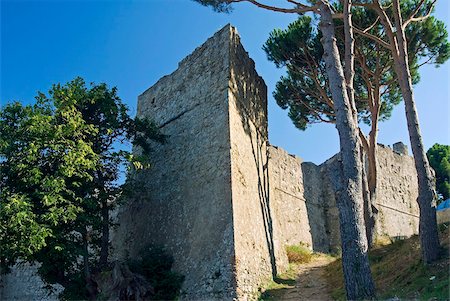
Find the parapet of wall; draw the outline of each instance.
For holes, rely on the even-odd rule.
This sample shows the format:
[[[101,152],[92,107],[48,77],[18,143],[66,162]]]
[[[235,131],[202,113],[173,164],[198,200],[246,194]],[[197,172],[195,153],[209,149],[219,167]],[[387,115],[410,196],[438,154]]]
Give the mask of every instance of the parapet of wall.
[[[226,26],[203,44],[181,62],[178,69],[170,75],[164,77],[139,97],[137,117],[149,117],[159,125],[162,133],[168,136],[166,145],[153,145],[152,160],[152,168],[147,172],[136,177],[137,196],[129,202],[119,215],[120,226],[113,240],[113,245],[119,257],[138,257],[145,246],[150,244],[164,246],[174,257],[174,269],[185,276],[182,292],[183,299],[208,300],[216,299],[229,300],[235,297],[235,273],[234,269],[235,257],[234,249],[231,183],[228,85],[230,74],[229,58],[230,46],[230,26]]]

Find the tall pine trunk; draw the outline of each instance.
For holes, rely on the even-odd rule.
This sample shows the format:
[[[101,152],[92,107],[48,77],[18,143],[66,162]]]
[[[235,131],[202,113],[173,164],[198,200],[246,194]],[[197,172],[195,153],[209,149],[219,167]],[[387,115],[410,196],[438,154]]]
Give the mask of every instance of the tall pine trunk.
[[[358,129],[347,92],[345,79],[336,41],[331,9],[327,1],[321,0],[319,4],[321,19],[319,25],[323,35],[322,40],[324,51],[324,56],[330,88],[336,111],[336,126],[339,134],[340,144],[341,161],[338,168],[341,175],[341,183],[337,185],[336,198],[339,210],[342,253],[342,260],[347,298],[351,300],[360,299],[371,299],[375,297],[375,290],[370,270],[367,252],[368,248],[364,224],[362,174],[362,164],[360,156],[361,146],[358,135]]]
[[[369,195],[366,224],[366,230],[369,248],[373,246],[376,236],[376,229],[377,215],[378,211],[376,207],[377,189],[378,166],[377,153],[377,137],[378,131],[379,109],[379,91],[377,90],[374,97],[374,104],[371,109],[371,130],[369,134],[369,138],[367,152],[367,165],[368,169],[367,176]]]
[[[82,234],[83,252],[83,270],[85,282],[85,286],[88,296],[88,300],[95,300],[96,298],[96,287],[94,282],[92,278],[92,272],[90,267],[89,258],[89,242],[90,238],[89,237],[88,231],[85,227],[81,234]]]
[[[398,79],[405,105],[405,110],[411,146],[417,171],[419,191],[418,196],[418,203],[420,212],[419,225],[419,233],[421,245],[422,256],[424,263],[429,263],[438,259],[440,246],[439,241],[436,217],[435,202],[436,197],[435,182],[424,148],[420,131],[418,115],[415,103],[408,59],[407,46],[407,42],[404,30],[402,27],[402,20],[399,1],[394,0],[394,14],[398,51],[398,55],[394,60],[394,66]]]
[[[370,150],[363,147],[361,149],[361,161],[363,165],[363,170],[362,181],[363,189],[364,211],[364,215],[366,235],[369,250],[373,245],[375,239],[376,233],[376,212],[375,203],[376,201],[375,196],[372,192],[374,187],[370,187],[370,175],[371,163],[368,159]],[[366,171],[366,166],[368,167]]]
[[[401,14],[400,4],[398,0],[393,0],[393,15],[394,23],[392,23],[385,10],[377,0],[371,7],[375,9],[385,30],[387,36],[394,63],[394,68],[405,104],[405,110],[411,146],[415,163],[418,179],[419,192],[417,201],[419,206],[419,232],[423,263],[429,263],[435,261],[439,256],[439,247],[440,247],[436,221],[435,200],[436,196],[434,180],[424,148],[420,132],[418,116],[415,104],[411,77],[408,59],[407,42]]]

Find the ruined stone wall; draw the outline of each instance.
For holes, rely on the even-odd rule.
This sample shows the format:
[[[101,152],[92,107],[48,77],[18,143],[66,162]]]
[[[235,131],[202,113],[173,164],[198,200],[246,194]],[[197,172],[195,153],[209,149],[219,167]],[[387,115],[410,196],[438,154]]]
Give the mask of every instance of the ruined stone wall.
[[[329,252],[329,240],[327,231],[326,216],[328,206],[327,199],[322,196],[321,187],[323,183],[320,167],[310,162],[304,162],[298,157],[287,153],[284,149],[274,146],[270,146],[268,150],[269,152],[269,169],[270,197],[275,224],[279,230],[277,237],[281,242],[283,248],[289,245],[295,245],[302,244],[316,251]]]
[[[301,162],[300,158],[290,155],[279,147],[269,146],[269,164],[270,198],[273,205],[273,215],[280,230],[280,235],[283,246],[302,243],[311,246],[313,250],[323,252],[338,252],[340,248],[340,234],[339,213],[337,208],[333,183],[337,179],[333,171],[338,163],[338,155],[334,156],[319,166],[310,162]],[[401,153],[379,144],[378,149],[378,186],[376,202],[376,208],[378,209],[376,233],[377,237],[408,237],[418,233],[417,178],[413,158],[406,154],[403,147]]]
[[[334,185],[334,181],[336,181],[335,172],[334,172],[338,166],[339,153],[317,167],[321,174],[322,182],[319,187],[321,187],[320,193],[325,205],[324,209],[326,229],[328,244],[328,248],[327,252],[338,253],[341,248],[340,235],[340,226],[339,213],[336,202]]]
[[[324,192],[321,168],[315,164],[310,162],[303,162],[301,166],[305,202],[306,206],[310,229],[311,239],[312,244],[311,245],[314,251],[323,252],[329,252],[330,244],[330,227],[334,227],[328,217],[335,209],[329,202],[329,197],[323,197],[323,192]]]
[[[138,97],[138,117],[149,117],[159,124],[162,133],[168,136],[166,144],[153,146],[152,167],[146,174],[137,177],[138,184],[134,186],[141,191],[119,215],[120,227],[114,237],[114,247],[119,256],[137,257],[147,244],[163,245],[175,258],[174,269],[185,276],[182,297],[186,299],[207,300],[218,299],[225,300],[234,298],[235,294],[233,223],[231,195],[230,138],[228,109],[230,26],[226,26],[181,62],[178,69],[170,75],[164,77]]]

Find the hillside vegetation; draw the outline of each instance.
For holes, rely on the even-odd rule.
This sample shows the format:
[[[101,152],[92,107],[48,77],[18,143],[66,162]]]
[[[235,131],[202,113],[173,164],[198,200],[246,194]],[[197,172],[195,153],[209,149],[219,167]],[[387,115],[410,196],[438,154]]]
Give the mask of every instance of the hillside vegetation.
[[[378,299],[396,298],[408,300],[414,299],[423,300],[450,300],[449,283],[450,279],[449,274],[450,261],[449,256],[449,224],[442,224],[440,227],[440,235],[442,250],[442,255],[440,260],[433,264],[428,266],[424,266],[421,261],[419,237],[415,236],[404,240],[400,240],[388,245],[383,246],[379,246],[370,251],[369,255],[373,277],[376,285]],[[341,260],[339,259],[326,266],[326,277],[329,283],[332,297],[338,300],[345,300],[345,294],[342,271]]]
[[[424,266],[421,261],[420,246],[418,235],[408,239],[400,240],[384,245],[380,244],[369,252],[372,273],[377,289],[377,300],[450,300],[450,282],[449,271],[450,265],[449,250],[450,224],[442,224],[439,229],[442,249],[442,258],[430,266]],[[345,300],[345,293],[341,259],[318,253],[313,253],[302,246],[288,246],[287,251],[290,264],[288,271],[280,275],[276,279],[262,287],[259,300],[269,301],[298,300]]]

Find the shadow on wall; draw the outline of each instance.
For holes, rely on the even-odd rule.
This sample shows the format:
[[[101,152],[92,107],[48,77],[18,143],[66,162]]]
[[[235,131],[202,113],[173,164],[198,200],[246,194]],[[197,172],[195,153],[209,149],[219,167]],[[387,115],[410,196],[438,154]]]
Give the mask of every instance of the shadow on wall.
[[[234,59],[231,59],[231,77],[235,79],[237,84],[232,89],[236,97],[236,105],[240,116],[244,131],[250,140],[252,154],[257,176],[258,186],[258,192],[261,216],[262,216],[265,235],[265,240],[267,244],[272,272],[272,276],[275,278],[277,274],[277,268],[274,241],[274,235],[273,220],[270,202],[269,190],[268,155],[267,147],[268,145],[267,122],[267,89],[262,78],[254,71],[254,62],[247,57],[241,55],[245,51],[240,43],[236,43],[236,47],[232,48]],[[253,65],[251,68],[248,67],[249,63]]]
[[[330,242],[329,244],[330,227],[329,222],[327,217],[329,213],[329,203],[324,201],[326,199],[323,194],[327,192],[323,178],[322,179],[321,167],[311,162],[303,162],[301,166],[304,189],[304,195],[308,219],[310,227],[310,231],[312,243],[312,247],[314,251],[326,253],[330,252]],[[319,187],[323,189],[316,189]]]

